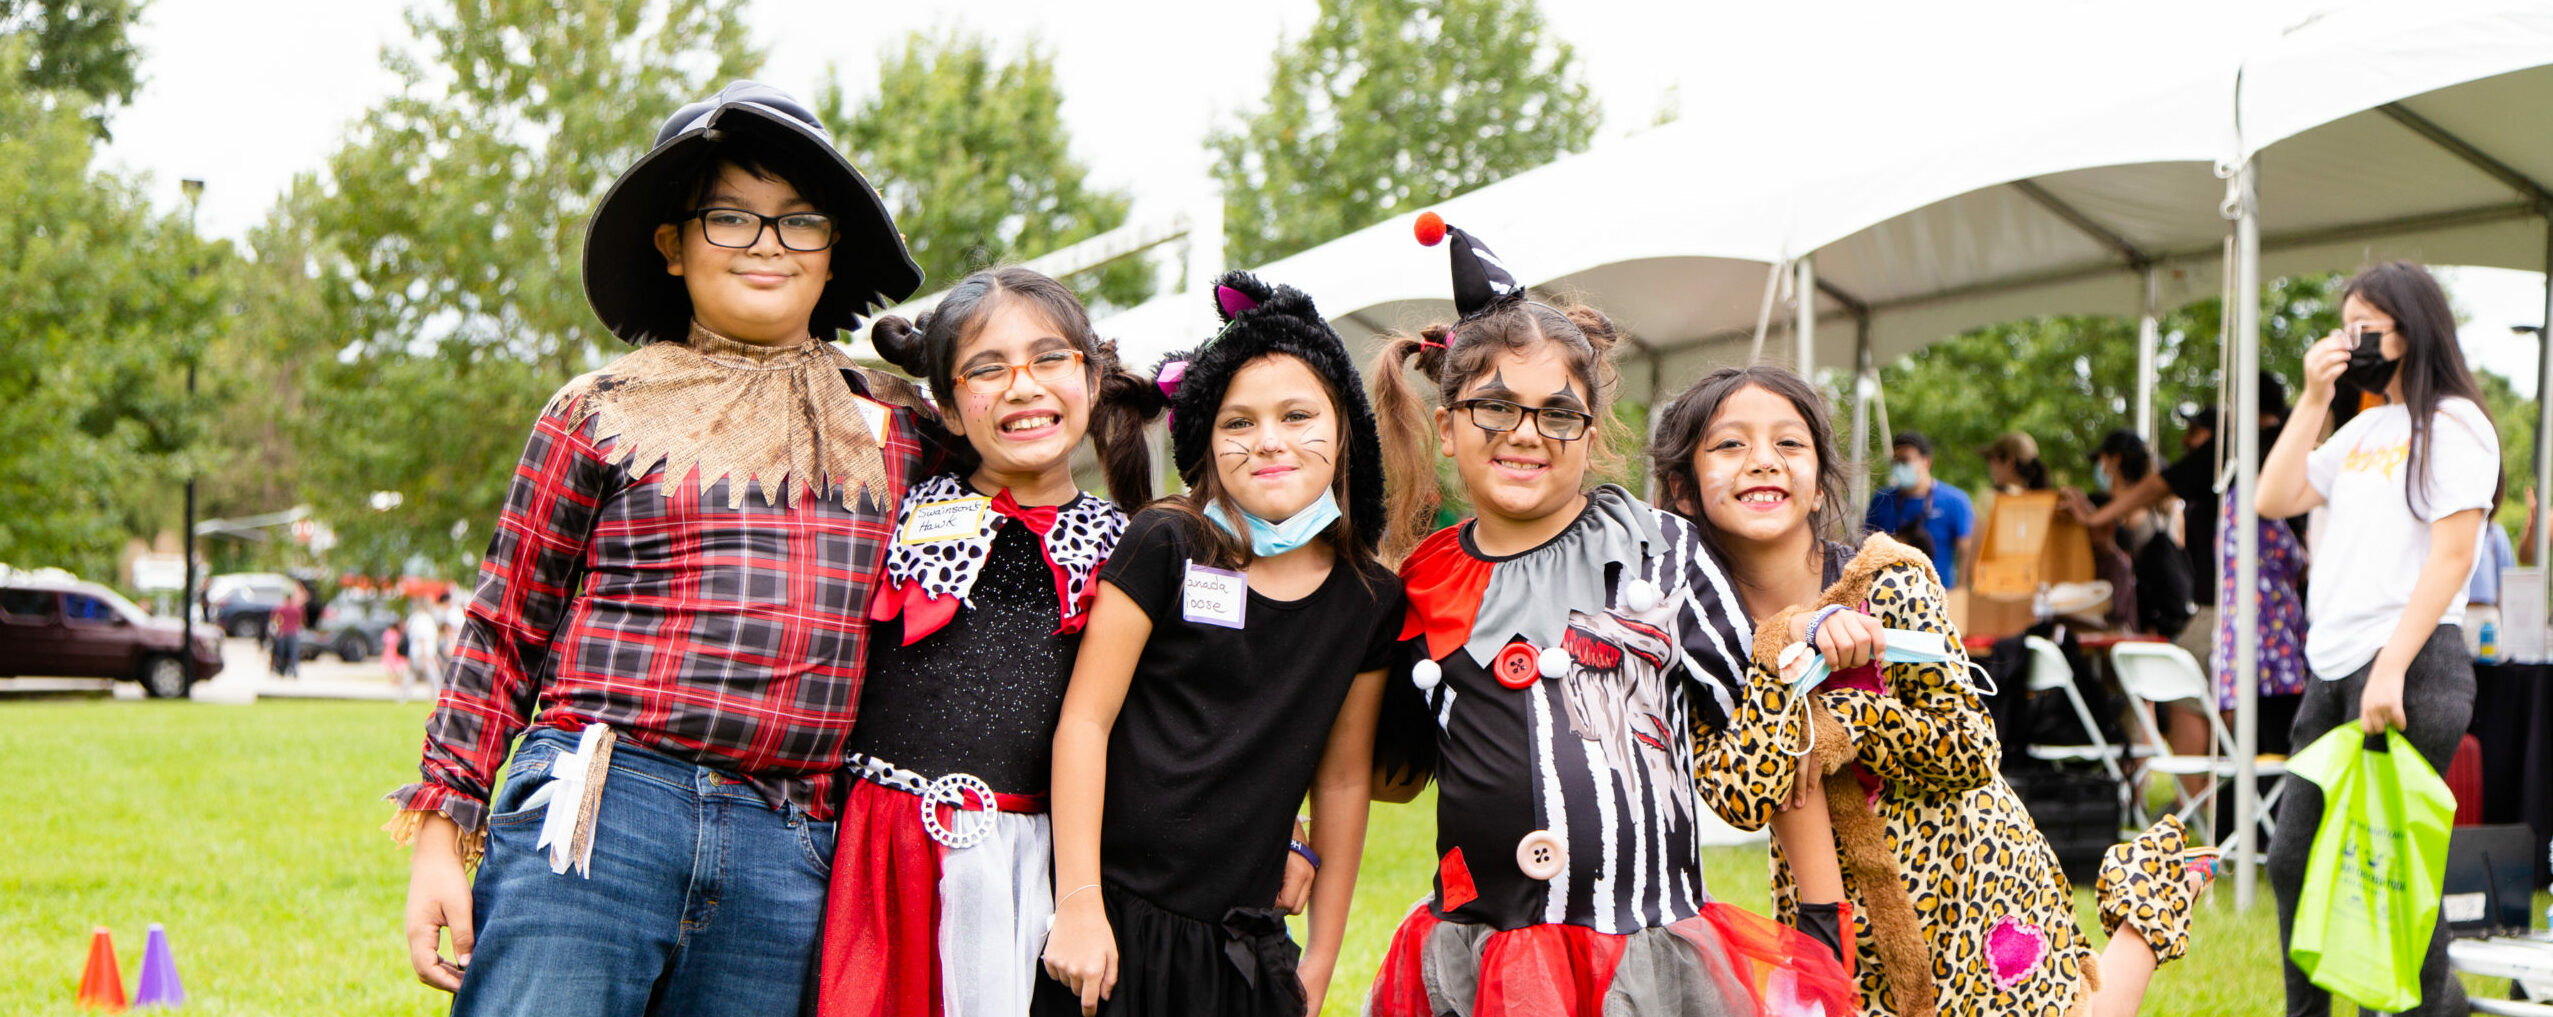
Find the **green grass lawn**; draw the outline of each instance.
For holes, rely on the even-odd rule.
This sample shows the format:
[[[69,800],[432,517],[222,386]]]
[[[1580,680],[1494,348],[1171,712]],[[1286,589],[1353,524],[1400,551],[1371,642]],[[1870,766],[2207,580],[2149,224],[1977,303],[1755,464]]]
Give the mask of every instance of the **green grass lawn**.
[[[414,982],[399,931],[405,886],[405,854],[376,829],[389,814],[379,796],[413,774],[424,705],[266,701],[249,708],[125,701],[0,705],[0,758],[14,763],[21,776],[0,788],[0,1013],[72,1016],[83,1013],[71,1004],[93,926],[113,928],[128,990],[138,971],[146,924],[167,925],[193,1012],[211,1015],[440,1015],[448,998]],[[2169,1015],[2270,1014],[2280,1009],[2276,929],[2266,894],[2249,914],[2233,910],[2227,885],[2200,906],[2191,959],[2163,969],[2144,1012]],[[1424,799],[1410,806],[1377,806],[1349,936],[1325,1012],[1354,1015],[1394,925],[1427,888],[1432,867],[1433,807]],[[1710,887],[1723,900],[1760,911],[1766,906],[1767,877],[1762,849],[1714,849],[1706,859]],[[2094,929],[2089,893],[2078,891],[2080,918]],[[2496,995],[2505,989],[2476,981],[2467,984]]]

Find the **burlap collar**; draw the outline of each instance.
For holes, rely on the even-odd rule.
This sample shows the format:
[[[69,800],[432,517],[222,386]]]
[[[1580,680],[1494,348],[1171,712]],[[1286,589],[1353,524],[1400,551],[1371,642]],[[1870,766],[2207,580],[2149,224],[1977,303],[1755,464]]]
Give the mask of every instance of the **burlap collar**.
[[[760,487],[766,506],[784,500],[793,508],[805,493],[853,507],[863,491],[882,505],[889,489],[880,440],[873,425],[884,425],[886,409],[854,392],[842,373],[856,364],[835,346],[809,337],[798,343],[774,346],[747,344],[712,332],[694,322],[685,342],[652,342],[565,386],[551,403],[551,412],[568,411],[571,428],[596,420],[594,436],[608,462],[639,478],[662,464],[662,494],[668,498],[691,476],[703,496],[721,479],[728,479],[727,506],[741,508],[749,481]]]

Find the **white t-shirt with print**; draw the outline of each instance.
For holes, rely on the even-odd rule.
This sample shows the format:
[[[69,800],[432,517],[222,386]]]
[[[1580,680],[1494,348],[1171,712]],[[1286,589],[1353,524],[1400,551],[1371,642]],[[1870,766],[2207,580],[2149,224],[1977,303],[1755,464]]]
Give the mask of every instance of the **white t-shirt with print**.
[[[2430,522],[2467,509],[2487,509],[2498,482],[2500,446],[2489,420],[2471,400],[2443,399],[2433,419],[2423,470],[2428,477],[2416,518],[2405,498],[2411,428],[2409,411],[2393,403],[2363,411],[2307,456],[2307,480],[2330,506],[2329,519],[2313,545],[2308,602],[2307,663],[2318,678],[2337,681],[2369,663],[2393,635],[2431,549]],[[2461,624],[2464,612],[2462,583],[2437,624]]]

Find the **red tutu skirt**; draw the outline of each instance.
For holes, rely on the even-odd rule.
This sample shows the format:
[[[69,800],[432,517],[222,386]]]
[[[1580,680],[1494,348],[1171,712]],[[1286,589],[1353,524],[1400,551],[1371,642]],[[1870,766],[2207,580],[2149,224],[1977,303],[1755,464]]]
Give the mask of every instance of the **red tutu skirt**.
[[[1627,934],[1604,934],[1582,926],[1545,924],[1504,931],[1436,918],[1422,900],[1397,930],[1369,998],[1368,1013],[1380,1017],[1617,1017],[1668,1012],[1713,1017],[1843,1017],[1859,1012],[1858,995],[1850,973],[1827,946],[1789,926],[1730,905],[1707,903],[1696,917]]]
[[[1037,977],[1037,959],[1053,909],[1049,868],[1051,838],[1042,800],[998,796],[998,813],[972,820],[992,824],[983,840],[965,848],[946,848],[929,834],[920,816],[920,796],[863,779],[851,780],[838,830],[816,989],[817,1017],[1006,1017],[1026,1012]],[[937,809],[942,824],[956,819],[945,804]]]

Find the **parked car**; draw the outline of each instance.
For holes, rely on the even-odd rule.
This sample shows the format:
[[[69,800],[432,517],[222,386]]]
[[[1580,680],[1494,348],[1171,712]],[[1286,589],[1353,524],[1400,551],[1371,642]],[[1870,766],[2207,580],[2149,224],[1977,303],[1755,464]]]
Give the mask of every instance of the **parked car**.
[[[180,655],[190,645],[177,619],[153,617],[108,587],[72,579],[15,574],[0,580],[0,676],[95,677],[139,681],[147,694],[157,698],[181,698],[187,694],[190,680]],[[198,626],[191,643],[197,679],[210,678],[223,669],[218,632]]]
[[[262,638],[268,629],[273,611],[284,602],[295,584],[290,577],[274,573],[227,573],[210,577],[205,585],[205,598],[211,605],[211,621],[230,636],[244,638]]]
[[[342,591],[322,609],[316,623],[304,631],[299,652],[303,660],[313,659],[323,651],[334,653],[347,663],[360,663],[381,652],[384,632],[401,625],[403,618],[396,598],[355,590]]]

